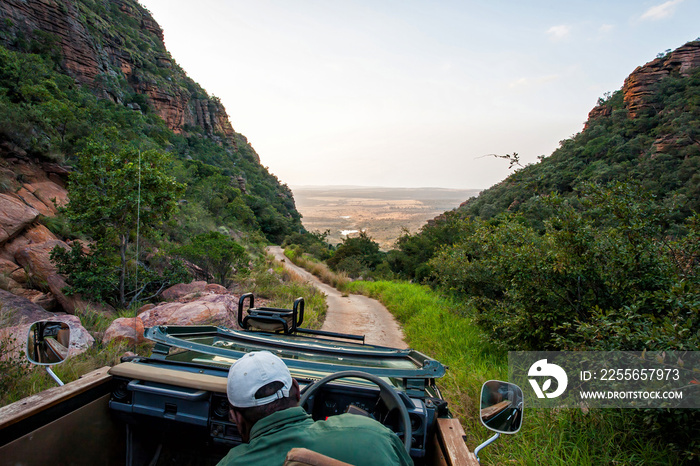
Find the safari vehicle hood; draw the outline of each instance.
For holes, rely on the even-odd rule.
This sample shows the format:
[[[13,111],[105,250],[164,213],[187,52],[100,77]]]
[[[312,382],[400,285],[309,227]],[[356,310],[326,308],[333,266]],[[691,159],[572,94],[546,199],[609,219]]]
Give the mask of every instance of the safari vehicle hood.
[[[330,374],[348,370],[360,370],[386,379],[399,389],[420,396],[427,386],[434,386],[434,379],[444,376],[445,368],[441,363],[415,350],[390,348],[307,336],[233,330],[224,327],[204,326],[157,326],[146,329],[145,336],[156,343],[152,353],[153,358],[219,368],[227,368],[247,352],[265,350],[272,352],[284,360],[293,376],[300,380],[314,381]]]

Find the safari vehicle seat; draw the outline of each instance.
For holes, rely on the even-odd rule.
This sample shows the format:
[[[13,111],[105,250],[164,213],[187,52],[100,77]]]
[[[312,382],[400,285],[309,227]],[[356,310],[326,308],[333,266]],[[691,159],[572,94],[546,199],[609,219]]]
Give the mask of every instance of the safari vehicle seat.
[[[293,304],[293,310],[285,309],[264,307],[254,308],[254,297],[252,293],[246,293],[240,297],[238,305],[238,323],[241,328],[246,330],[251,329],[257,329],[269,332],[282,332],[286,334],[296,333],[294,332],[302,325],[304,316],[304,299],[300,297],[295,300]],[[246,316],[244,318],[244,305],[247,299],[249,303]]]
[[[283,466],[353,466],[347,463],[337,460],[316,452],[303,448],[294,448],[289,451]]]

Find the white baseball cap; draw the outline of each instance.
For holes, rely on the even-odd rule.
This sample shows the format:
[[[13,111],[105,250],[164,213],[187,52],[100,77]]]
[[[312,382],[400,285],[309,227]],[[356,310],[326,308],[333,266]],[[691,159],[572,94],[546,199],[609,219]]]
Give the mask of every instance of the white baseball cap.
[[[292,377],[285,363],[277,356],[267,351],[259,351],[247,353],[230,367],[227,382],[227,397],[232,406],[240,408],[245,408],[265,405],[279,399],[288,397],[292,382]],[[262,387],[273,382],[280,382],[285,385],[274,394],[264,398],[256,399],[255,394]]]

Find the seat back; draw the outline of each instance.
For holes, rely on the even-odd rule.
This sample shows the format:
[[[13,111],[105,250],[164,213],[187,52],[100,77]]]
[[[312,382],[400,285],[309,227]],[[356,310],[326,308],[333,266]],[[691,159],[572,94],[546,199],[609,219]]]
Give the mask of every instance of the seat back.
[[[269,332],[283,332],[287,334],[294,333],[299,326],[303,323],[304,311],[304,299],[300,297],[294,301],[293,309],[285,309],[265,307],[258,308],[254,307],[254,297],[252,293],[246,293],[239,298],[238,311],[238,323],[241,328],[246,329],[258,329]],[[246,301],[248,301],[247,315],[244,316],[244,309]]]

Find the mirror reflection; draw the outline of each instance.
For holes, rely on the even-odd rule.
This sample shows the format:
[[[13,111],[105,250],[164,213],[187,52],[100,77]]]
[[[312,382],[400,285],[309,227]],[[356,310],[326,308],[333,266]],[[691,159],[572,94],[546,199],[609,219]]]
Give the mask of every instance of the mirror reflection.
[[[50,321],[42,321],[33,323],[28,333],[26,354],[29,361],[35,364],[51,365],[59,363],[68,357],[68,349],[70,345],[70,330],[68,325],[64,322]]]
[[[487,428],[500,433],[516,433],[520,428],[522,423],[523,407],[523,394],[521,389],[517,385],[510,383],[494,380],[484,383],[482,388],[481,399],[480,419]]]

